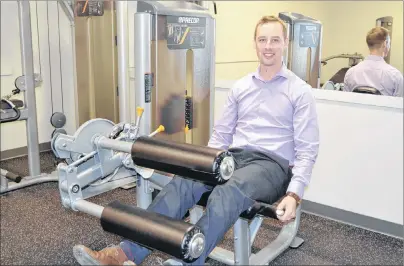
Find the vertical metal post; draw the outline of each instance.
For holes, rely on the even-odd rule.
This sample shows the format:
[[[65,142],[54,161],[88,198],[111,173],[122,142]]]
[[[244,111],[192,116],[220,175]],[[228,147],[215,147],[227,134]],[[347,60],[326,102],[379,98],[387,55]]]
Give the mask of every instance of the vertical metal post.
[[[287,29],[287,33],[286,35],[289,40],[289,43],[287,47],[284,52],[283,59],[283,61],[286,67],[289,68],[289,56],[290,42],[293,40],[290,40],[290,27],[291,27],[289,23],[286,23]]]
[[[239,218],[236,222],[234,226],[234,264],[237,265],[249,265],[249,258],[251,253],[251,249],[249,237],[249,230],[248,221],[241,218]]]
[[[321,89],[321,85],[320,87],[321,81],[321,67],[322,63],[321,62],[322,58],[322,54],[323,36],[323,30],[324,26],[321,22],[320,27],[320,32],[318,46],[318,54],[319,54],[318,58],[318,62],[315,62],[319,65],[318,70],[317,83],[315,88]]]
[[[134,37],[135,49],[134,53],[135,59],[135,99],[136,107],[142,107],[144,110],[139,126],[139,135],[148,135],[151,133],[152,101],[151,99],[152,95],[146,95],[146,88],[145,83],[146,75],[152,75],[151,70],[151,15],[147,13],[136,13],[134,20]]]
[[[0,177],[0,191],[2,192],[7,190],[8,188],[8,181],[6,177],[2,175]]]
[[[142,107],[144,110],[142,117],[139,124],[139,136],[151,134],[152,104],[152,93],[150,84],[146,84],[146,81],[150,82],[153,78],[151,68],[151,32],[152,26],[151,19],[151,15],[147,13],[136,13],[134,19],[134,29],[135,33],[134,36],[135,49],[134,53],[135,59],[135,99],[136,107]],[[147,208],[150,204],[152,200],[152,196],[149,185],[149,181],[144,179],[139,175],[136,187],[137,206],[141,208]]]
[[[389,32],[390,42],[390,50],[388,54],[384,59],[386,62],[386,63],[390,64],[391,46],[392,37],[393,21],[393,17],[391,16],[385,16],[387,17],[382,17],[377,19],[376,22],[376,26],[382,27],[386,28]]]
[[[28,157],[29,171],[31,177],[39,176],[41,171],[40,167],[39,152],[39,143],[38,136],[37,115],[35,90],[34,73],[33,57],[32,38],[31,25],[30,8],[30,1],[18,1],[18,11],[20,32],[22,67],[25,85],[24,96],[25,103],[27,110],[26,128],[27,136]]]
[[[214,118],[215,108],[215,102],[216,96],[215,98],[216,89],[215,85],[216,81],[215,72],[216,60],[215,62],[216,54],[216,19],[212,19],[208,21],[211,23],[210,28],[211,30],[208,37],[212,39],[210,50],[211,55],[210,62],[210,104],[209,135],[210,137],[213,133],[213,129],[215,122]]]
[[[118,63],[118,82],[119,104],[119,122],[130,122],[129,93],[128,53],[127,22],[127,1],[116,1],[117,27],[117,41]]]
[[[152,202],[152,194],[150,188],[150,184],[148,180],[146,180],[139,175],[138,175],[137,179],[136,188],[136,199],[137,207],[144,209],[147,209],[148,207]]]

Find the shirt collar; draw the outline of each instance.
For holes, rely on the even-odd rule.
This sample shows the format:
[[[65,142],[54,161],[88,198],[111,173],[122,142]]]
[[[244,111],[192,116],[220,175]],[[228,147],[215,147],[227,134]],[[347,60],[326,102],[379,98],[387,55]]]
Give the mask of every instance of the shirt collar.
[[[380,56],[374,55],[370,55],[366,56],[365,60],[380,61],[384,61],[384,58]]]
[[[271,81],[277,78],[278,77],[283,77],[287,79],[288,78],[288,74],[287,69],[284,63],[282,63],[282,66],[279,72],[269,81],[270,80],[265,80],[261,77],[259,73],[260,67],[259,65],[257,69],[253,74],[253,78],[260,80],[262,82],[266,83]]]

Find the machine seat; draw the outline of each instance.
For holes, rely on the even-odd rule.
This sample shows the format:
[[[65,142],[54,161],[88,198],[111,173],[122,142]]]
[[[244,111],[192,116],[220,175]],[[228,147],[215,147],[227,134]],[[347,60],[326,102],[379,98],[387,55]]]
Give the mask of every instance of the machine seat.
[[[261,215],[265,217],[276,219],[277,219],[277,217],[275,211],[276,210],[274,206],[264,202],[258,201],[256,201],[253,206],[249,209],[240,214],[240,218],[251,220],[257,215]],[[201,198],[198,202],[197,205],[204,207],[206,207],[208,199],[211,193],[211,191],[209,191],[202,194]]]
[[[10,100],[16,107],[17,108],[22,108],[24,105],[22,100],[14,99],[10,99]],[[1,102],[1,108],[2,110],[6,110],[11,109],[9,105],[6,102],[2,101]]]
[[[367,87],[363,86],[364,87],[358,87],[352,90],[354,91],[352,92],[359,93],[372,94],[377,95],[381,95],[380,91],[375,88],[371,87]]]

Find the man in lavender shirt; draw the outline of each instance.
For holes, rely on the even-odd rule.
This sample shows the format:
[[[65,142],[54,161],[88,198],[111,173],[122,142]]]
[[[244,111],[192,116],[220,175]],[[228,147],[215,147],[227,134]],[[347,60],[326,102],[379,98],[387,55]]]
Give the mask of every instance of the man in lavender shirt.
[[[366,37],[366,40],[370,53],[363,61],[348,70],[344,79],[344,91],[352,92],[356,87],[370,87],[378,90],[381,95],[403,97],[403,76],[401,72],[392,66],[386,63],[384,59],[388,54],[390,50],[391,41],[389,31],[382,27],[375,27],[369,31]]]
[[[277,218],[286,223],[292,220],[296,214],[296,208],[303,196],[304,188],[309,184],[312,169],[317,157],[319,146],[319,136],[315,100],[310,86],[286,68],[282,61],[283,50],[288,46],[285,23],[275,17],[263,17],[257,24],[254,36],[256,52],[261,64],[256,72],[249,74],[237,81],[229,93],[221,119],[215,125],[208,146],[215,148],[228,149],[232,152],[236,163],[236,170],[227,183],[213,187],[176,176],[161,190],[147,210],[182,220],[188,209],[194,206],[205,192],[211,192],[206,207],[205,213],[196,225],[200,227],[205,236],[205,248],[203,253],[192,265],[203,265],[208,256],[243,212],[252,206],[256,200],[272,203],[279,202],[277,208],[284,210],[284,214]],[[118,265],[140,264],[152,251],[128,240],[123,240],[118,246],[105,248],[100,251],[94,251],[82,245],[78,245],[73,248],[74,255],[80,264],[85,265],[113,264]]]

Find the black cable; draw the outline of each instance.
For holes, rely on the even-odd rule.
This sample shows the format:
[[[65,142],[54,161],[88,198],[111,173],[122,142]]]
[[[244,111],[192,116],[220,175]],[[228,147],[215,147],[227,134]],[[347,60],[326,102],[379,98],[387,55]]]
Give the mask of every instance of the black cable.
[[[38,14],[38,10],[37,1],[35,4],[36,19],[37,35],[38,54],[39,56],[39,69],[40,67],[39,73],[42,78],[41,57],[40,40],[39,21],[38,18],[39,18]]]
[[[47,21],[47,34],[48,40],[47,38],[48,44],[48,53],[49,73],[49,77],[51,92],[51,100],[52,110],[52,114],[54,113],[54,109],[53,94],[52,74],[51,55],[51,51],[50,47],[51,47],[50,41],[49,24],[49,3],[46,3]]]
[[[60,77],[60,81],[61,97],[62,113],[64,113],[64,101],[63,97],[64,95],[63,91],[63,87],[62,62],[61,49],[61,45],[60,30],[58,31],[59,45],[59,59]],[[60,25],[59,10],[59,2],[57,2],[57,10],[58,10],[57,14],[58,20],[58,29],[60,29]]]

